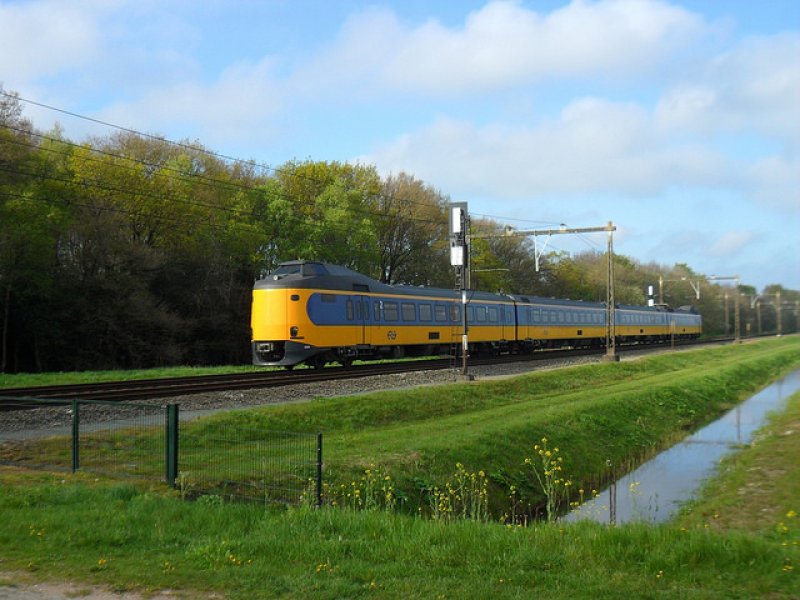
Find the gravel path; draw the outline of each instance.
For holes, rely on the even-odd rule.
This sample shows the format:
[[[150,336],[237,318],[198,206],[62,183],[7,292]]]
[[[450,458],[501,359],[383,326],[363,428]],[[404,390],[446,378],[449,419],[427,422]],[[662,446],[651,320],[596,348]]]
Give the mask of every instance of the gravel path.
[[[122,402],[105,405],[81,405],[81,430],[91,430],[91,423],[106,424],[110,421],[118,421],[120,428],[131,422],[126,420],[145,414],[162,414],[160,409],[131,409],[132,406],[142,405],[156,407],[168,402],[179,404],[181,420],[189,420],[217,412],[271,404],[298,402],[319,398],[367,393],[382,390],[398,389],[453,382],[460,378],[460,373],[448,370],[433,370],[285,386],[266,389],[238,390],[179,396],[166,399],[162,402],[157,399],[144,402]],[[3,413],[0,419],[0,459],[3,441],[31,439],[57,435],[69,435],[71,431],[71,407],[67,405],[62,407],[51,407]],[[479,380],[553,368],[599,361],[597,356],[523,362],[512,362],[500,365],[470,367],[469,373]]]

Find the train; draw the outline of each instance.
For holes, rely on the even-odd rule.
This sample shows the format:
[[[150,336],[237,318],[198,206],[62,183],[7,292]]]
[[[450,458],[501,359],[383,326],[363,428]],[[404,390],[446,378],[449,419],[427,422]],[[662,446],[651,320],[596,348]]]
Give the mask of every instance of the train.
[[[345,267],[318,261],[297,260],[282,263],[264,278],[256,281],[253,288],[251,321],[252,363],[258,366],[282,366],[290,369],[302,363],[318,369],[330,362],[350,366],[354,360],[452,354],[454,347],[460,352],[466,327],[469,354],[520,354],[546,348],[567,347],[600,347],[606,345],[606,303],[555,299],[532,296],[385,284]],[[698,338],[702,330],[702,317],[692,307],[638,306],[616,305],[614,314],[616,343],[649,343]]]

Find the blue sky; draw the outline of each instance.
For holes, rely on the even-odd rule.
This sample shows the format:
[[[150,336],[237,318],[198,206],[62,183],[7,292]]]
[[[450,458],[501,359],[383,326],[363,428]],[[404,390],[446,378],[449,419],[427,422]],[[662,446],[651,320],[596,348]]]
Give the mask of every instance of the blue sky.
[[[800,3],[795,0],[597,0],[553,1],[401,0],[372,2],[311,0],[0,0],[0,84],[28,99],[172,139],[196,139],[217,152],[274,166],[291,159],[354,161],[375,165],[383,175],[405,171],[469,206],[472,213],[527,229],[564,223],[577,228],[616,223],[615,250],[643,262],[686,263],[706,275],[740,274],[743,283],[761,287],[773,283],[800,290]],[[25,112],[43,130],[58,121],[71,139],[109,133],[108,129],[31,105]],[[604,238],[559,236],[550,246],[573,252],[603,247]]]

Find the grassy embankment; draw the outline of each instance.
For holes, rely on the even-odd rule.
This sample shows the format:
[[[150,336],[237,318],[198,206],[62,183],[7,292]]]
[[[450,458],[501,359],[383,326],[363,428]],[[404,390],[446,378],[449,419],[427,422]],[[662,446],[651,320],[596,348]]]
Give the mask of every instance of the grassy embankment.
[[[283,512],[248,506],[218,506],[213,502],[187,503],[125,484],[75,477],[5,472],[0,497],[0,570],[27,569],[49,576],[133,586],[225,590],[234,598],[271,597],[551,597],[755,597],[792,597],[796,594],[799,527],[791,514],[800,492],[797,470],[798,435],[763,436],[752,452],[771,459],[770,473],[787,472],[784,478],[758,481],[771,494],[743,496],[757,515],[767,500],[774,507],[766,523],[756,526],[754,519],[727,521],[725,516],[744,502],[718,502],[696,509],[685,526],[627,526],[609,529],[598,525],[507,527],[497,523],[439,522],[388,513],[297,509]],[[532,451],[532,442],[547,435],[568,459],[569,472],[595,472],[583,466],[617,456],[618,463],[644,453],[689,424],[703,422],[748,391],[800,361],[797,341],[784,340],[716,350],[685,353],[619,365],[602,365],[549,373],[505,381],[438,388],[425,403],[423,389],[386,401],[385,395],[322,402],[254,413],[272,426],[327,424],[326,462],[356,473],[369,462],[384,464],[398,483],[452,472],[455,460],[508,477]],[[800,398],[795,397],[788,418],[800,415]],[[362,431],[366,425],[385,430],[385,436]],[[220,418],[244,419],[244,413]]]
[[[619,473],[698,426],[708,422],[791,366],[800,364],[800,339],[796,338],[663,355],[632,362],[582,366],[502,380],[394,391],[354,397],[323,399],[299,405],[277,406],[220,415],[195,426],[199,436],[239,422],[242,426],[291,431],[324,431],[326,479],[337,490],[363,477],[364,471],[374,465],[387,472],[413,512],[430,504],[423,490],[437,485],[442,489],[460,462],[468,473],[484,472],[491,478],[490,495],[495,514],[507,511],[512,484],[522,496],[522,504],[539,505],[545,500],[523,460],[534,455],[533,445],[546,437],[552,447],[559,447],[565,472],[575,484],[590,490],[609,476],[608,460]]]

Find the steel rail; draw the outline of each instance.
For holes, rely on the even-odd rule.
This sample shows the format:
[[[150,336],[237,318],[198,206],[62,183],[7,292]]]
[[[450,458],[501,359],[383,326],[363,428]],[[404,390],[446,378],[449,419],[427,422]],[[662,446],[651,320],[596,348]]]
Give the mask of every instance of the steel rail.
[[[171,378],[145,379],[84,384],[74,384],[0,389],[0,412],[41,406],[46,400],[138,400],[222,391],[265,388],[402,373],[426,370],[456,369],[451,358],[442,358],[394,363],[357,365],[349,367],[331,367],[320,369],[305,369],[301,371],[277,371],[216,375],[187,376]],[[603,355],[604,348],[542,350],[528,354],[503,355],[496,357],[470,357],[470,366],[483,366],[515,362],[537,361],[590,355]],[[670,344],[639,344],[621,347],[627,350],[642,350],[663,348]]]

